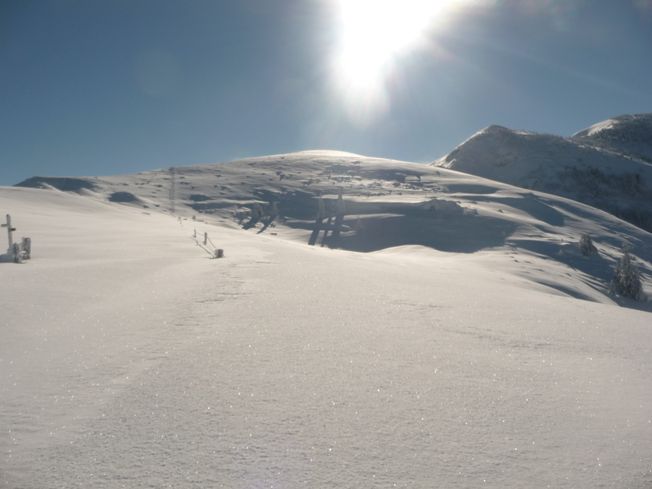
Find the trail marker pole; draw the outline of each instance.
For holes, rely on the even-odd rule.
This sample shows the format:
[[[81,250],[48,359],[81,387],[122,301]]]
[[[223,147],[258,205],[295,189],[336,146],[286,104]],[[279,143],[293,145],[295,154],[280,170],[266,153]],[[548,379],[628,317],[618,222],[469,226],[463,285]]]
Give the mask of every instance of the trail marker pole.
[[[170,185],[169,192],[170,210],[171,214],[175,214],[176,210],[176,167],[169,167]]]
[[[5,227],[7,228],[8,236],[8,250],[11,251],[13,250],[13,234],[12,234],[16,229],[12,227],[11,222],[11,217],[8,213],[6,216],[6,223],[1,225],[1,227]]]

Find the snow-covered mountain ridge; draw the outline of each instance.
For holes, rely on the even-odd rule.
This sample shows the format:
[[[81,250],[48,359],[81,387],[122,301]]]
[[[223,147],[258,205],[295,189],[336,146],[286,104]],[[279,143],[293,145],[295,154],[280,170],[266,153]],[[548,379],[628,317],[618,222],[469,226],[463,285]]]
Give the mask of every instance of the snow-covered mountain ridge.
[[[578,142],[602,148],[643,160],[652,164],[652,114],[643,114],[623,115],[595,124],[588,128],[575,134],[571,139]]]
[[[652,253],[650,249],[650,234],[604,212],[569,200],[524,189],[439,167],[329,151],[312,151],[247,159],[225,164],[210,164],[107,177],[63,178],[35,177],[19,185],[45,187],[78,193],[94,199],[189,217],[194,215],[203,220],[232,228],[243,227],[251,232],[271,234],[307,243],[314,235],[315,219],[322,199],[325,227],[330,225],[327,237],[323,230],[314,243],[353,251],[368,252],[409,245],[421,245],[440,252],[465,253],[489,252],[513,257],[514,273],[569,295],[602,302],[611,302],[615,299],[608,294],[609,282],[624,242],[633,252],[648,288],[652,270]],[[601,253],[593,258],[581,257],[577,245],[582,234],[591,234]],[[541,138],[527,134],[516,135],[503,128],[493,127],[484,132],[495,142],[501,134],[508,138]],[[556,263],[541,274],[537,266],[526,264],[517,257],[526,255]],[[345,209],[338,235],[333,230],[340,191]],[[551,137],[557,145],[571,143]],[[572,275],[570,283],[564,273]]]
[[[434,163],[438,167],[453,169],[522,187],[563,196],[602,209],[626,220],[648,231],[652,230],[652,114],[640,114],[615,118],[597,124],[569,138],[513,130],[498,126],[491,126],[477,133]]]

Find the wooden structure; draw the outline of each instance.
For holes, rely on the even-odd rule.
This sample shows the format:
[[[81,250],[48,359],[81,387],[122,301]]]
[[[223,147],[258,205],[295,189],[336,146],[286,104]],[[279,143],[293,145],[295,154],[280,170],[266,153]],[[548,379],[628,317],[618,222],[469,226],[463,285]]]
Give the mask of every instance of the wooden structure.
[[[0,225],[2,228],[7,228],[8,242],[8,246],[6,255],[0,255],[6,258],[7,256],[12,261],[16,263],[20,263],[24,260],[31,259],[31,238],[25,237],[21,239],[20,243],[14,242],[13,233],[17,229],[12,226],[11,216],[7,213],[6,218],[6,222]]]
[[[320,232],[323,227],[323,221],[326,216],[325,205],[323,199],[319,197],[316,217],[314,226],[313,231],[310,236],[308,244],[312,246],[316,244]]]
[[[318,241],[320,233],[323,229],[324,233],[321,242],[321,247],[328,243],[332,248],[338,245],[346,209],[342,192],[340,189],[334,209],[327,209],[323,198],[319,197],[315,222],[308,244],[314,246]]]

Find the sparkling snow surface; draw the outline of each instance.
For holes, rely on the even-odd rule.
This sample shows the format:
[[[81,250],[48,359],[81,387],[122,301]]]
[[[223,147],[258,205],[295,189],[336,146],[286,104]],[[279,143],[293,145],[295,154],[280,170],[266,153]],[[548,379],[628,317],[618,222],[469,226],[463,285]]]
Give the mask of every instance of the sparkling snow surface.
[[[617,306],[576,269],[514,245],[528,240],[522,233],[503,246],[482,248],[472,253],[448,253],[420,246],[401,246],[364,254],[307,245],[278,236],[171,217],[148,209],[105,202],[101,198],[48,190],[0,188],[0,210],[11,213],[20,234],[33,237],[33,260],[22,265],[0,264],[3,312],[0,321],[0,486],[13,489],[78,488],[394,488],[649,488],[652,484],[652,323],[650,313]],[[475,195],[480,214],[507,215],[523,233],[540,230],[530,241],[558,240],[567,230],[549,239],[553,226],[543,226],[535,203],[511,208],[507,195],[490,202],[486,192]],[[555,200],[567,206],[566,221],[604,233],[616,224],[607,215]],[[226,259],[212,261],[191,239],[194,227],[225,250]],[[579,211],[601,222],[579,223]]]

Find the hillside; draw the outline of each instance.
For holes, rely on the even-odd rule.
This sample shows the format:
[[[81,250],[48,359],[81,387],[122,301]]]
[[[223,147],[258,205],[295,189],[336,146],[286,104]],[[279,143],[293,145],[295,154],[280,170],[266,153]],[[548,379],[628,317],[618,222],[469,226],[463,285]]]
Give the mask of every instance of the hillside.
[[[425,168],[422,180],[433,188],[425,195],[458,203],[468,214],[444,211],[435,228],[448,237],[432,244],[461,247],[466,253],[441,252],[424,246],[404,246],[366,254],[310,246],[280,237],[303,229],[280,224],[264,233],[211,223],[226,217],[228,208],[216,206],[217,214],[201,214],[179,195],[178,212],[198,217],[181,219],[154,210],[158,202],[146,190],[141,198],[149,204],[127,205],[107,200],[115,188],[138,189],[147,177],[155,190],[166,173],[89,180],[95,187],[80,194],[49,189],[0,188],[0,209],[11,213],[20,234],[34,238],[33,259],[22,265],[0,264],[4,287],[0,350],[0,487],[30,489],[49,487],[145,488],[152,487],[371,487],[542,488],[650,487],[652,381],[649,313],[615,306],[583,270],[610,264],[618,239],[644,240],[637,229],[585,206],[448,171]],[[254,167],[259,178],[278,166],[303,172],[324,167],[303,154],[225,165],[219,181],[236,184]],[[360,199],[369,205],[382,204],[366,218],[381,221],[386,205],[403,204],[390,216],[414,216],[418,190],[406,188],[389,194],[392,183]],[[209,166],[180,172],[189,182],[182,196],[211,188],[218,168]],[[570,237],[581,230],[594,231],[600,257],[580,258]],[[412,165],[336,157],[347,168],[411,170]],[[193,231],[208,234],[226,253],[226,259],[210,260],[192,238]],[[568,297],[581,294],[601,304]],[[353,185],[344,184],[351,199]],[[581,269],[564,265],[569,260]]]
[[[514,273],[571,296],[608,303],[618,300],[608,293],[613,270],[625,243],[633,252],[648,288],[652,270],[649,234],[608,214],[572,201],[511,186],[442,168],[337,152],[313,151],[248,159],[225,164],[200,165],[118,176],[79,178],[34,178],[20,184],[56,188],[105,202],[119,203],[150,211],[159,211],[201,220],[233,228],[243,228],[252,233],[263,233],[307,243],[311,239],[321,196],[325,215],[324,225],[330,222],[328,236],[323,232],[315,239],[315,244],[362,252],[377,251],[397,246],[420,245],[442,252],[457,253],[495,252],[501,255],[524,254],[536,260],[547,260],[552,264],[544,274],[514,257]],[[580,255],[577,244],[582,234],[591,235],[600,250],[599,255],[588,258]],[[345,209],[339,234],[334,229],[340,191]],[[512,133],[503,129],[491,129],[508,136]]]
[[[645,159],[652,140],[649,123],[651,119],[649,115],[623,117],[601,123],[570,138],[511,130],[500,126],[491,126],[479,132],[461,144],[450,153],[435,162],[436,166],[460,171],[526,188],[563,196],[599,208],[628,221],[648,231],[652,231],[652,165]]]

